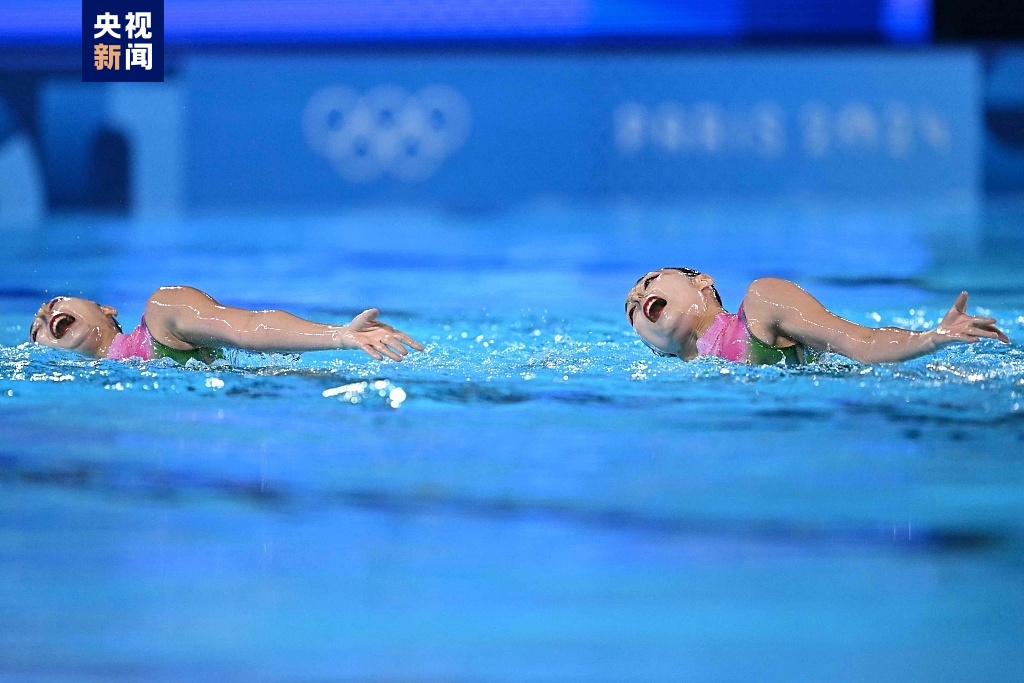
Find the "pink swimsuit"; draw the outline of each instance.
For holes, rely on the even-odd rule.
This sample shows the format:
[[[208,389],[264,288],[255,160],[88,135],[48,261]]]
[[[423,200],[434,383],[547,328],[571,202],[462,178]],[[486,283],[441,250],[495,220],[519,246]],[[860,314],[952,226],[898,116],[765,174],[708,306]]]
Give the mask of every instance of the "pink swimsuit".
[[[750,335],[747,328],[742,304],[736,314],[722,313],[717,315],[712,325],[696,342],[700,356],[717,356],[731,361],[744,362],[748,361],[748,351]]]
[[[192,359],[209,364],[224,357],[222,349],[201,347],[188,350],[176,350],[165,345],[153,338],[143,318],[139,326],[129,334],[118,334],[111,343],[106,358],[120,360],[131,358],[138,358],[145,361],[163,358],[169,358],[183,365]]]
[[[134,357],[144,360],[151,360],[154,356],[153,340],[143,318],[139,326],[129,334],[118,334],[111,343],[106,357],[110,359],[121,360]]]

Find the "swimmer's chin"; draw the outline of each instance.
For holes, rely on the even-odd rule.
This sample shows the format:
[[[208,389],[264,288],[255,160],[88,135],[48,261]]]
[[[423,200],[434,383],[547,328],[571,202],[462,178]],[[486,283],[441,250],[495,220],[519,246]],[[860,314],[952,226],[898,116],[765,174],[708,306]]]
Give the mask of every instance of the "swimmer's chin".
[[[93,346],[87,342],[70,347],[67,350],[89,359],[97,360],[106,357],[106,353],[109,348],[109,344]]]
[[[47,344],[40,342],[31,342],[36,346],[70,352],[81,357],[93,360],[106,359],[110,344],[101,344],[93,345],[86,339],[82,339],[79,343],[66,346],[60,346]]]

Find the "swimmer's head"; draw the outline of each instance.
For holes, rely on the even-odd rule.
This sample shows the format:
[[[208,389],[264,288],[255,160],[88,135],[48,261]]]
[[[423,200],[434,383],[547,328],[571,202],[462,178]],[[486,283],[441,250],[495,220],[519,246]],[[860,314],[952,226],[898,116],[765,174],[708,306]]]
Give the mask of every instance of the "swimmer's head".
[[[626,297],[625,313],[630,324],[644,342],[658,355],[678,356],[688,361],[697,355],[696,344],[698,326],[722,310],[722,303],[711,276],[688,268],[664,268],[646,274],[638,280]]]
[[[117,311],[109,306],[102,306],[92,301],[73,297],[57,297],[42,305],[31,325],[29,335],[30,341],[52,347],[70,350],[94,358],[103,357],[115,336],[121,332],[121,328],[116,319]]]

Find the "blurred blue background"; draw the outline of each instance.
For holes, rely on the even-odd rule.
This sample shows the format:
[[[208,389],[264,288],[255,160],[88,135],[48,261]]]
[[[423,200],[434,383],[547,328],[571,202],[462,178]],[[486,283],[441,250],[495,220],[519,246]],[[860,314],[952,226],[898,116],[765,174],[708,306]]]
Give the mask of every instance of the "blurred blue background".
[[[653,680],[860,681],[1017,680],[1024,655],[1024,428],[1020,419],[1024,358],[1019,348],[983,342],[898,365],[863,366],[834,357],[796,370],[655,359],[623,321],[622,296],[641,273],[668,264],[712,273],[730,311],[756,276],[792,277],[842,316],[870,326],[933,327],[962,288],[1017,341],[1024,326],[1024,18],[1019,0],[291,0],[166,0],[166,83],[81,83],[80,3],[67,0],[0,0],[0,531],[0,680]],[[194,284],[228,304],[285,310],[339,324],[370,305],[429,347],[399,365],[341,353],[235,356],[223,367],[88,361],[25,343],[31,314],[50,296],[73,293],[117,306],[130,329],[156,286]]]
[[[984,193],[1016,194],[1024,185],[1020,106],[1024,59],[1015,44],[941,40],[955,12],[924,0],[682,2],[590,0],[475,3],[414,0],[386,2],[203,2],[167,2],[168,82],[154,87],[81,84],[77,73],[79,3],[56,0],[10,0],[0,10],[0,135],[5,152],[0,214],[7,223],[32,223],[49,212],[95,210],[138,216],[229,211],[329,211],[352,205],[390,203],[477,209],[516,206],[529,201],[690,201],[718,197],[777,200],[938,197],[971,202]]]

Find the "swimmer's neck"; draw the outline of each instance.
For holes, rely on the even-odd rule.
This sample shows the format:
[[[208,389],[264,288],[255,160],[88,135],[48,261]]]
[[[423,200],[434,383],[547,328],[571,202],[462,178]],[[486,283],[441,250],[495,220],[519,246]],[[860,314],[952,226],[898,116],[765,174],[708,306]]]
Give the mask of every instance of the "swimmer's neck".
[[[112,343],[119,333],[113,329],[98,328],[96,332],[100,340],[98,345],[94,353],[85,352],[86,355],[95,359],[102,359],[107,357],[110,347]]]
[[[705,310],[698,315],[693,331],[682,347],[682,349],[679,355],[683,360],[692,360],[698,356],[697,340],[705,334],[713,324],[718,315],[728,312],[715,299],[711,298],[708,302]]]
[[[715,299],[711,299],[707,306],[706,310],[699,315],[694,329],[695,339],[702,337],[714,323],[717,316],[727,312]]]

